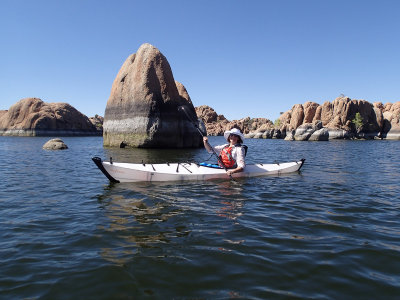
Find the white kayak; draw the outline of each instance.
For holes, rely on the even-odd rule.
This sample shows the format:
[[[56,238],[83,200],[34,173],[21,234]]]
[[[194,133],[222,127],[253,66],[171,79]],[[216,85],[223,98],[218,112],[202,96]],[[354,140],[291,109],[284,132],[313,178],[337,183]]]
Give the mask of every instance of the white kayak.
[[[183,163],[147,164],[122,163],[114,162],[110,159],[110,162],[103,161],[98,157],[93,157],[92,159],[98,167],[111,182],[127,182],[160,181],[206,180],[215,179],[230,179],[223,168],[217,168],[195,163]],[[272,175],[277,175],[296,172],[304,165],[305,158],[298,161],[281,163],[265,164],[248,164],[242,172],[232,174],[232,178],[249,177]]]

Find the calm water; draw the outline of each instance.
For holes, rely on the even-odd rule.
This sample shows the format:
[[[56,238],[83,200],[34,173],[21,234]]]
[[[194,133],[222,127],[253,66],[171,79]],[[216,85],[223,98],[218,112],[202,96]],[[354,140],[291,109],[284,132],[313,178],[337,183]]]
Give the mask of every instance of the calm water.
[[[400,141],[360,141],[290,142],[279,140],[248,140],[249,150],[247,161],[273,162],[307,158],[302,173],[285,176],[242,179],[235,182],[228,181],[121,184],[111,185],[91,161],[91,156],[112,157],[116,161],[153,162],[206,160],[210,156],[203,150],[180,150],[102,149],[102,137],[62,138],[70,148],[64,151],[44,151],[41,147],[49,138],[0,138],[0,299],[143,299],[227,299],[231,298],[254,299],[400,299]],[[222,143],[222,137],[210,138],[212,144]]]

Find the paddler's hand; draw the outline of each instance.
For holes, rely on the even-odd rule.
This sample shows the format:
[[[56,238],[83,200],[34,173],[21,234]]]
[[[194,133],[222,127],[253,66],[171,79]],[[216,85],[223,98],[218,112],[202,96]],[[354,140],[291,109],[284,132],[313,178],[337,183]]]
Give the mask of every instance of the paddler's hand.
[[[204,146],[208,152],[212,151],[212,149],[209,144],[208,139],[205,135],[203,138],[203,140]]]
[[[230,176],[235,173],[242,172],[243,170],[243,168],[242,167],[238,167],[235,169],[230,169],[226,171],[228,172],[226,172],[228,176]]]

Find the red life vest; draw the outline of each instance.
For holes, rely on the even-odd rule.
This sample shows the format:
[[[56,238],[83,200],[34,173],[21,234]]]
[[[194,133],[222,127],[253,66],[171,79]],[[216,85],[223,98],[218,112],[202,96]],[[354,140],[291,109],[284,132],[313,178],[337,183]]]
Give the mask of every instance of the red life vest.
[[[236,160],[233,159],[232,154],[233,147],[231,147],[228,145],[221,150],[220,155],[220,162],[221,160],[224,166],[221,167],[232,168],[234,168],[236,165]]]

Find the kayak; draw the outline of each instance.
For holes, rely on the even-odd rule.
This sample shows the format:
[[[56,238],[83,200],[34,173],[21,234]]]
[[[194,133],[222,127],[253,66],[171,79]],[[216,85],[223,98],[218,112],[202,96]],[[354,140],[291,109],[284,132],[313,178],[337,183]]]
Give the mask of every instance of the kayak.
[[[141,164],[113,162],[111,158],[109,162],[103,161],[98,157],[93,157],[92,159],[96,165],[111,182],[131,182],[174,181],[197,180],[226,179],[230,179],[225,170],[215,165],[200,163],[201,164],[188,162],[178,163],[169,163],[159,164],[141,163]],[[305,158],[298,161],[281,163],[265,164],[248,164],[242,172],[232,174],[232,178],[249,177],[272,175],[278,175],[296,172],[300,170],[304,163]]]

